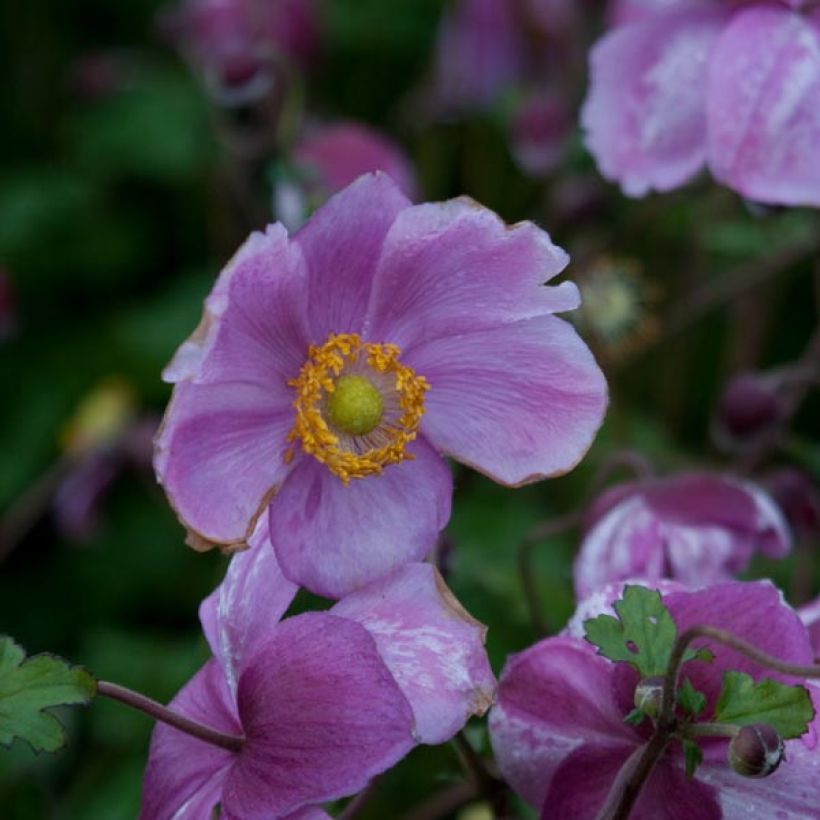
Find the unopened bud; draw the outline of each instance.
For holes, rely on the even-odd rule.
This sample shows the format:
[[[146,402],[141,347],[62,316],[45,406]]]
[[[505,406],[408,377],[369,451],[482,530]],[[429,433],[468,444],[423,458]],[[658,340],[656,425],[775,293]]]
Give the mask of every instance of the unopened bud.
[[[726,437],[737,442],[747,442],[766,432],[776,424],[780,414],[779,402],[774,388],[760,375],[753,373],[742,373],[730,380],[724,390],[719,403],[717,420],[719,431]]]
[[[651,718],[655,718],[660,714],[663,697],[664,679],[662,676],[649,676],[640,680],[635,689],[634,696],[634,703],[635,707],[642,710],[645,714]]]
[[[746,777],[757,778],[768,776],[776,770],[782,761],[784,752],[784,742],[776,730],[770,724],[760,723],[741,727],[738,734],[733,737],[728,747],[728,761],[734,771]]]

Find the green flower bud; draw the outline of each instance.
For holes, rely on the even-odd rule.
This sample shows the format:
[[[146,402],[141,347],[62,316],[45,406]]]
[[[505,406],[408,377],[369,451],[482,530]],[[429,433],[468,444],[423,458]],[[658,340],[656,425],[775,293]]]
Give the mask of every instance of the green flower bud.
[[[651,718],[657,718],[660,713],[662,704],[664,680],[663,676],[649,676],[640,680],[635,689],[634,696],[634,703],[635,707],[642,710],[645,714]]]

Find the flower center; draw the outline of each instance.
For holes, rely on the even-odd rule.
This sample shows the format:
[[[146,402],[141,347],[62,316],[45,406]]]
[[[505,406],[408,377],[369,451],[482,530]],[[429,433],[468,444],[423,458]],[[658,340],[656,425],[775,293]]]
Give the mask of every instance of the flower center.
[[[342,375],[335,384],[333,392],[329,396],[327,402],[328,414],[333,425],[341,431],[350,435],[366,435],[377,427],[383,416],[384,403],[381,394],[369,379],[358,374]]]
[[[352,479],[380,473],[388,465],[413,458],[406,448],[415,438],[424,409],[424,396],[429,386],[426,380],[400,361],[400,349],[395,345],[362,342],[358,334],[331,334],[322,346],[310,346],[307,359],[296,378],[288,383],[296,390],[296,419],[288,438],[289,443],[299,441],[303,450],[324,464],[346,484]],[[294,458],[292,448],[285,453],[286,461]]]

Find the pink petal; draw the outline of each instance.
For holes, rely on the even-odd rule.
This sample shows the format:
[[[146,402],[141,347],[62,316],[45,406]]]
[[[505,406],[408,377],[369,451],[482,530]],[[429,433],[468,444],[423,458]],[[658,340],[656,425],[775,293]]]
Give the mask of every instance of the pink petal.
[[[391,572],[406,563],[423,559],[433,548],[437,535],[449,519],[453,479],[446,464],[424,440],[419,438],[409,447],[415,458],[386,468],[382,474],[353,480],[346,486],[322,464],[309,456],[303,457],[271,504],[269,517],[271,540],[285,576],[319,595],[338,598]]]
[[[807,632],[796,613],[785,603],[779,590],[769,580],[748,583],[732,582],[712,586],[699,591],[672,593],[664,596],[664,601],[674,619],[680,634],[692,625],[711,625],[728,631],[775,657],[794,664],[807,665],[813,663],[813,653]],[[693,661],[683,669],[695,687],[706,694],[709,705],[714,706],[720,690],[723,671],[730,669],[748,673],[755,679],[768,677],[790,683],[798,681],[759,665],[735,651],[707,639],[698,639],[692,646],[709,646],[716,658],[709,664]]]
[[[586,744],[624,749],[623,760],[641,740],[633,729],[623,723],[623,713],[615,698],[611,683],[612,663],[596,655],[592,646],[579,638],[555,637],[541,641],[526,651],[509,658],[500,679],[496,706],[491,710],[489,723],[492,746],[501,772],[515,790],[534,808],[542,805],[557,771],[570,753]]]
[[[519,485],[571,470],[589,447],[601,423],[607,402],[606,382],[589,350],[570,325],[553,316],[543,316],[478,332],[437,339],[412,350],[405,360],[427,378],[431,386],[426,398],[426,412],[420,429],[439,450],[507,485]]]
[[[295,241],[302,249],[309,271],[308,298],[308,313],[313,343],[322,344],[329,334],[361,332],[374,272],[379,259],[386,234],[399,213],[411,204],[386,174],[376,173],[364,176],[331,198],[315,212],[309,221],[295,236]]]
[[[235,756],[227,751],[161,723],[157,723],[153,732],[144,780],[140,820],[177,817],[193,820],[209,816],[210,809],[219,802],[223,782]],[[169,704],[173,710],[220,731],[237,735],[242,733],[220,666],[215,660],[211,660],[202,667]]]
[[[412,706],[415,719],[415,733],[421,743],[442,744],[462,728],[471,715],[483,715],[492,703],[495,681],[484,647],[486,628],[470,616],[452,594],[435,568],[428,564],[411,564],[400,569],[385,579],[352,593],[334,606],[331,613],[360,622],[375,639],[380,655]]]
[[[591,85],[581,116],[586,133],[586,144],[607,179],[618,181],[626,195],[643,196],[651,189],[665,191],[683,184],[703,166],[706,156],[705,88],[708,59],[725,17],[723,9],[700,6],[661,14],[614,29],[597,43],[591,53]]]
[[[561,272],[569,260],[565,252],[553,244],[547,234],[530,222],[508,227],[494,213],[465,197],[447,202],[419,205],[405,210],[397,218],[385,240],[383,256],[376,273],[366,324],[369,339],[396,343],[403,349],[444,336],[448,337],[538,315],[572,309],[580,304],[576,286],[566,281],[557,287],[543,287],[543,283]]]
[[[778,6],[764,4],[738,12],[718,41],[713,57],[709,78],[708,114],[710,167],[716,177],[748,198],[769,203],[820,206],[820,164],[817,153],[820,142],[820,22]]]
[[[621,25],[643,19],[650,18],[666,11],[690,7],[697,1],[706,6],[710,5],[715,6],[725,0],[613,0],[609,5],[607,17],[612,25]]]
[[[222,668],[231,693],[235,698],[237,683],[245,660],[269,637],[297,593],[298,587],[283,576],[269,540],[267,520],[262,518],[249,542],[249,549],[232,556],[224,580],[200,605],[199,614],[204,632],[212,651]]]
[[[186,382],[177,385],[156,442],[155,469],[173,507],[184,524],[194,535],[194,543],[239,544],[250,536],[270,494],[291,469],[285,464],[286,438],[293,423],[293,411],[286,399],[284,386],[279,390],[246,382],[199,385]]]
[[[164,378],[171,382],[190,380],[198,383],[239,382],[247,381],[270,386],[275,394],[285,390],[287,380],[298,374],[308,347],[305,300],[307,273],[299,248],[289,241],[285,229],[278,224],[267,227],[265,233],[254,232],[237,252],[222,272],[206,302],[202,321],[189,339],[183,343],[164,372]]]
[[[630,751],[629,747],[597,747],[586,744],[568,756],[556,773],[542,809],[541,819],[570,818],[574,820],[595,820],[606,799],[613,782]],[[724,817],[719,806],[713,789],[685,775],[682,761],[666,758],[658,763],[646,781],[629,816],[630,820],[720,820]]]
[[[812,644],[815,657],[820,657],[820,596],[809,603],[805,605],[798,610],[798,614],[808,631]]]
[[[238,689],[239,709],[247,740],[224,785],[224,803],[228,812],[247,820],[283,815],[307,805],[316,804],[360,791],[373,776],[389,768],[412,748],[412,713],[409,705],[378,654],[373,637],[358,623],[323,613],[307,613],[280,623],[272,637],[246,664]]]

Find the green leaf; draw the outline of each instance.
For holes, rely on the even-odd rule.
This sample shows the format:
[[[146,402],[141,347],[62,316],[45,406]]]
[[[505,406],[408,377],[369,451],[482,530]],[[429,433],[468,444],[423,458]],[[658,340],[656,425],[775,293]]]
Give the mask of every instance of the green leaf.
[[[33,750],[52,752],[59,750],[66,742],[63,728],[58,719],[44,710],[63,705],[86,704],[95,696],[96,683],[92,676],[82,668],[71,666],[61,659],[47,654],[36,655],[26,660],[25,651],[8,636],[1,636],[0,641],[0,744],[9,746],[17,737],[27,741]]]
[[[805,733],[815,714],[809,694],[803,686],[783,684],[768,678],[756,683],[749,674],[727,670],[724,674],[722,688],[715,711],[715,721],[742,726],[757,723],[768,723],[785,739],[796,738]]]
[[[694,718],[700,715],[703,711],[706,705],[706,697],[699,691],[695,689],[688,678],[686,678],[678,693],[678,703],[684,711]]]
[[[624,723],[634,726],[640,725],[646,717],[646,713],[642,709],[635,707],[624,719]]]
[[[659,592],[640,586],[627,585],[624,590],[622,598],[614,604],[618,618],[607,615],[600,615],[585,622],[586,639],[598,648],[600,654],[614,661],[630,663],[644,677],[664,674],[677,636],[677,628],[669,612],[662,602]]]
[[[686,739],[682,740],[685,761],[685,767],[686,775],[690,778],[694,776],[697,767],[703,760],[703,753],[700,747],[696,742]]]

